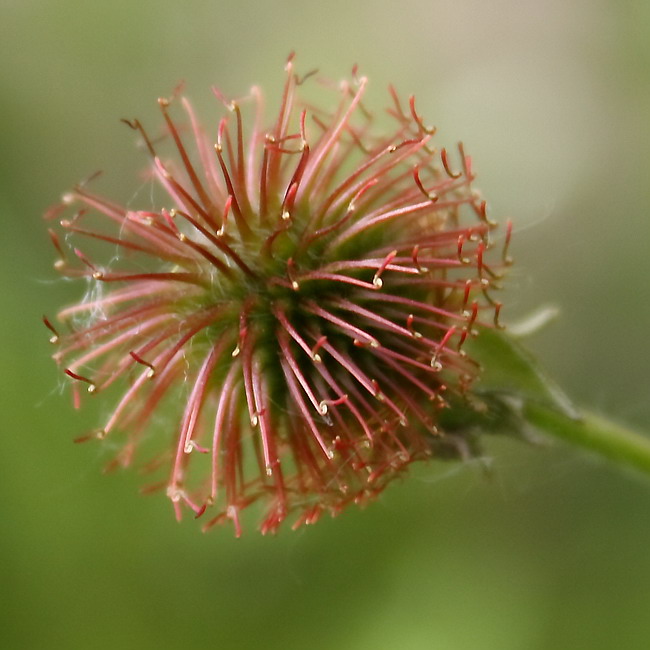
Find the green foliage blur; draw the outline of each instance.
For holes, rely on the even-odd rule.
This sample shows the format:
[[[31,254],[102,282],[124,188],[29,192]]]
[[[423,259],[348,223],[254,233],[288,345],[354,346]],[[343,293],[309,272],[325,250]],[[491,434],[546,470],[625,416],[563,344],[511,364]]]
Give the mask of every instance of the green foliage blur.
[[[286,55],[295,48],[298,67],[339,79],[357,62],[372,84],[367,104],[378,112],[386,105],[389,81],[405,95],[416,92],[419,110],[439,128],[439,143],[450,146],[463,139],[494,218],[514,217],[516,229],[504,320],[514,322],[539,304],[556,304],[561,318],[528,343],[552,375],[580,403],[650,433],[649,367],[650,295],[650,5],[646,1],[386,0],[316,3],[287,0],[163,1],[0,0],[0,268],[2,277],[0,419],[0,646],[10,649],[247,648],[499,650],[629,650],[650,648],[650,483],[558,445],[534,447],[512,440],[489,441],[485,461],[457,467],[436,463],[421,466],[364,511],[352,510],[309,529],[262,539],[251,525],[239,541],[226,526],[203,536],[194,520],[177,524],[165,496],[139,496],[136,472],[101,475],[110,445],[72,445],[72,439],[97,423],[107,406],[98,402],[75,414],[53,363],[41,317],[80,297],[85,287],[56,278],[42,213],[72,184],[102,168],[101,191],[119,201],[136,204],[148,191],[137,175],[147,160],[120,119],[137,117],[155,129],[161,122],[155,102],[183,80],[203,116],[218,116],[210,85],[237,97],[255,83],[266,88],[269,107],[278,99]]]

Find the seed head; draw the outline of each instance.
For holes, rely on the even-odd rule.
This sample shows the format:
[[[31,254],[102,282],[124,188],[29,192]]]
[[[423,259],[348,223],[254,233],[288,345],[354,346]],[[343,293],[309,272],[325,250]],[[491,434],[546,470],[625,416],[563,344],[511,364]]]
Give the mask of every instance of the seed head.
[[[84,394],[120,393],[101,429],[79,439],[106,438],[122,443],[112,466],[138,465],[164,475],[162,483],[179,519],[185,507],[206,518],[206,528],[231,519],[239,536],[241,511],[256,501],[263,505],[262,532],[274,531],[289,516],[295,526],[314,523],[324,511],[334,515],[351,503],[365,504],[414,461],[432,456],[464,456],[466,442],[439,428],[439,414],[452,400],[463,399],[480,370],[462,346],[480,327],[498,325],[499,303],[492,299],[508,250],[491,260],[494,224],[487,217],[485,203],[474,189],[471,161],[460,144],[457,152],[434,148],[434,131],[417,112],[413,96],[404,104],[391,87],[389,113],[394,125],[387,135],[380,134],[363,102],[367,79],[356,75],[340,85],[335,109],[312,106],[299,97],[302,83],[288,60],[283,96],[274,122],[264,130],[260,91],[254,87],[248,98],[230,101],[214,90],[227,111],[215,130],[202,126],[186,98],[159,99],[167,141],[174,154],[165,158],[137,120],[126,123],[139,133],[151,157],[151,176],[164,191],[143,209],[118,205],[79,185],[45,216],[59,225],[49,233],[59,256],[55,269],[68,278],[83,278],[89,290],[81,302],[58,313],[62,329],[43,319],[57,348],[54,357],[71,383],[75,406]]]

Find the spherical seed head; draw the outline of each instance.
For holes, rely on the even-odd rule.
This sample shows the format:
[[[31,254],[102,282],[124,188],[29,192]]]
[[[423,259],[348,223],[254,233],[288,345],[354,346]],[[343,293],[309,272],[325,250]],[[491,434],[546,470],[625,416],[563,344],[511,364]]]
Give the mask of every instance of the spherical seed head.
[[[163,484],[178,516],[187,506],[211,525],[231,519],[240,534],[240,512],[255,501],[263,504],[262,532],[274,531],[290,515],[295,526],[314,523],[324,511],[335,515],[350,503],[364,504],[413,461],[434,455],[462,457],[467,445],[439,428],[439,413],[453,398],[465,396],[479,370],[462,348],[467,337],[496,321],[500,305],[491,297],[503,260],[491,260],[494,225],[473,186],[472,162],[459,145],[458,154],[435,148],[432,128],[425,126],[412,97],[405,105],[391,87],[389,109],[395,127],[387,134],[378,133],[363,102],[366,78],[343,83],[334,109],[304,104],[302,83],[289,60],[282,99],[275,119],[264,131],[259,91],[240,101],[227,101],[215,90],[227,109],[215,133],[203,128],[186,98],[160,101],[167,137],[176,152],[163,159],[138,121],[126,122],[141,135],[152,159],[151,173],[165,193],[161,204],[139,210],[118,205],[80,185],[45,216],[58,220],[65,238],[49,233],[59,254],[58,271],[69,277],[85,278],[92,289],[79,304],[59,312],[65,334],[44,319],[58,348],[54,356],[71,382],[76,405],[81,400],[80,385],[99,396],[115,384],[122,392],[100,432],[124,442],[116,464],[137,463],[167,475]],[[106,244],[106,264],[71,244],[76,239]],[[166,423],[166,412],[182,402],[173,427]],[[171,448],[162,429],[173,432]]]

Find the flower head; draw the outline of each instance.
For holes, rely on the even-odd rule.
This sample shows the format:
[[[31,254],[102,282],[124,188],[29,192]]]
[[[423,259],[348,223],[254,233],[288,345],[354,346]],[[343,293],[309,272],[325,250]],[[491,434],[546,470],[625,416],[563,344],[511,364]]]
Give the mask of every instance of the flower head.
[[[464,443],[439,427],[439,411],[465,395],[480,369],[462,347],[477,328],[497,322],[500,305],[491,295],[508,256],[500,243],[496,259],[490,259],[495,225],[486,217],[486,204],[472,187],[473,168],[461,145],[457,154],[433,147],[434,130],[419,115],[412,97],[404,104],[392,88],[389,114],[395,125],[387,136],[377,132],[363,101],[367,80],[354,72],[352,81],[342,83],[333,113],[300,100],[301,83],[289,59],[280,109],[270,127],[264,128],[260,92],[256,87],[243,101],[230,101],[214,90],[227,112],[214,130],[202,126],[186,98],[159,101],[173,157],[163,157],[137,120],[127,123],[140,133],[151,157],[151,174],[164,193],[143,209],[118,205],[79,185],[46,215],[61,227],[49,232],[60,257],[55,266],[66,277],[85,279],[89,289],[83,301],[58,313],[62,328],[45,319],[57,348],[54,357],[70,380],[76,406],[84,393],[121,391],[102,427],[84,438],[112,438],[123,443],[113,465],[139,465],[164,474],[163,484],[179,518],[184,507],[205,518],[207,527],[230,519],[240,533],[240,512],[255,501],[263,504],[262,532],[273,531],[290,515],[295,526],[316,521],[323,512],[338,514],[347,504],[367,502],[414,460],[435,456],[463,456]],[[178,408],[175,420],[166,412]]]

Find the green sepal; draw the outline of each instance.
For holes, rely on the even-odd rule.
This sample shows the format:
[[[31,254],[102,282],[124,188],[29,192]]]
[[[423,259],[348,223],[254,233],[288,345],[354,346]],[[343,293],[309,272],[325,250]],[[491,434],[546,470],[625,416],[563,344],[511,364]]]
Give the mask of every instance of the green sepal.
[[[441,420],[441,426],[452,432],[456,432],[475,440],[485,433],[500,433],[531,440],[531,434],[542,433],[586,450],[623,467],[631,467],[650,475],[650,438],[590,413],[578,411],[566,395],[541,369],[533,357],[503,331],[484,329],[477,338],[468,343],[466,350],[472,359],[480,364],[481,372],[471,391],[464,400],[454,401]]]
[[[480,377],[475,385],[477,391],[482,393],[507,396],[527,402],[531,401],[555,410],[570,418],[579,419],[579,412],[559,386],[544,373],[535,359],[515,340],[502,330],[492,329],[484,329],[478,337],[467,342],[466,350],[470,357],[481,365]]]

